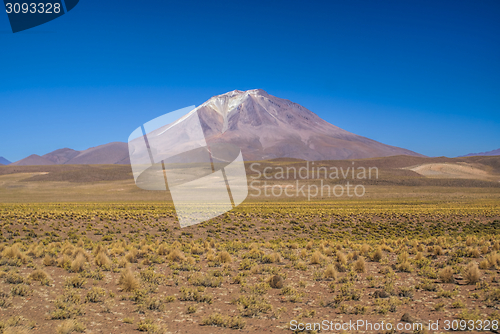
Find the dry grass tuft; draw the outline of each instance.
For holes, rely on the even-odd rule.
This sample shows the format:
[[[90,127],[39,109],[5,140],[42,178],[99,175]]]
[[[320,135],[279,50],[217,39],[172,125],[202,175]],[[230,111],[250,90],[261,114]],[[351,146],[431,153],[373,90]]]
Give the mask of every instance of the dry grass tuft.
[[[372,258],[371,256],[372,261],[376,262],[380,262],[382,260],[383,256],[383,252],[381,247],[378,247],[376,251],[373,253]]]
[[[39,281],[41,282],[49,279],[49,275],[43,270],[42,269],[38,269],[34,271],[27,277],[30,279],[35,281]]]
[[[128,292],[130,292],[136,290],[140,287],[140,283],[138,279],[135,276],[129,269],[126,269],[121,272],[118,283],[121,287],[123,291]]]
[[[312,254],[310,261],[310,264],[314,264],[313,265],[317,264],[321,264],[324,258],[323,254],[320,253],[322,252],[316,251]]]
[[[365,261],[363,257],[359,257],[357,261],[354,262],[354,270],[360,273],[364,273],[366,270],[365,265]]]
[[[230,255],[227,251],[222,251],[217,255],[216,260],[221,263],[231,263],[232,261],[232,259]]]
[[[335,280],[337,277],[337,272],[334,265],[330,264],[326,267],[326,268],[323,274],[323,277],[326,279],[331,279]]]
[[[203,319],[202,325],[211,326],[222,327],[236,329],[240,329],[244,328],[246,324],[245,321],[238,317],[225,316],[218,313],[214,313]]]
[[[29,334],[30,332],[31,331],[27,328],[23,326],[17,326],[15,327],[8,327],[3,330],[3,334]]]
[[[453,283],[455,282],[454,275],[453,277],[454,273],[453,270],[451,266],[448,266],[444,268],[439,272],[439,279],[444,283]]]
[[[85,264],[85,260],[86,260],[84,255],[80,253],[78,253],[78,254],[75,259],[75,260],[72,261],[71,266],[71,271],[74,272],[79,272],[83,271]]]
[[[466,267],[464,274],[464,278],[467,284],[475,284],[475,283],[479,282],[481,276],[481,272],[478,267],[476,263],[472,262]]]
[[[183,253],[183,252],[178,249],[175,248],[170,251],[167,257],[168,260],[174,262],[182,262],[186,260],[186,258]]]
[[[105,253],[106,252],[99,252],[96,256],[94,261],[96,265],[102,268],[107,269],[111,266],[111,261]]]
[[[44,258],[42,262],[44,264],[42,265],[49,266],[54,266],[56,263],[55,259],[51,256],[47,254]]]
[[[57,334],[68,334],[76,332],[81,333],[85,332],[86,328],[84,325],[76,321],[76,320],[71,319],[65,321],[61,323],[57,329]]]

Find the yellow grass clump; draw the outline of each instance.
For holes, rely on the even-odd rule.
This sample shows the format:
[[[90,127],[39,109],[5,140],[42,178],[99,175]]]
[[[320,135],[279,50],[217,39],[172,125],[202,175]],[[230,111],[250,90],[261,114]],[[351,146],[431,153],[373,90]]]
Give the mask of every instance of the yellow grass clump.
[[[365,265],[365,261],[363,257],[359,257],[354,263],[354,270],[360,273],[364,273],[366,270]]]
[[[472,262],[465,268],[464,277],[464,278],[467,284],[474,284],[480,281],[481,273],[476,263]]]
[[[104,252],[99,252],[95,258],[95,261],[94,261],[96,265],[102,268],[109,268],[110,264],[111,266],[111,261],[108,257]]]
[[[174,262],[182,262],[186,260],[186,258],[183,253],[183,252],[176,248],[173,248],[169,253],[167,257],[168,260]]]
[[[221,263],[231,263],[232,261],[232,259],[230,255],[227,251],[221,251],[217,256],[216,260]]]
[[[85,263],[85,257],[80,253],[78,253],[78,254],[71,264],[71,271],[74,272],[79,272],[83,271]]]
[[[140,284],[139,281],[132,272],[131,270],[127,269],[126,269],[121,272],[118,282],[118,283],[121,287],[123,291],[128,292],[133,291],[139,288]]]
[[[455,282],[454,277],[454,272],[451,266],[448,266],[444,268],[439,272],[439,279],[444,283],[453,283]]]
[[[334,281],[337,277],[337,272],[334,265],[330,264],[328,264],[323,274],[323,277],[326,279],[334,279]]]
[[[310,264],[321,264],[321,263],[324,258],[324,256],[319,251],[315,251],[312,255],[310,260]]]

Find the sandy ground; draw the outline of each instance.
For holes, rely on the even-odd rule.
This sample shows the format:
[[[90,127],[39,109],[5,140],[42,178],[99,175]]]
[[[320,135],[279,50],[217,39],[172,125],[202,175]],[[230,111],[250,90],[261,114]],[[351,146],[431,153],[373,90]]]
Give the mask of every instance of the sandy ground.
[[[411,170],[419,174],[427,177],[440,178],[451,178],[474,179],[487,180],[492,178],[493,176],[486,171],[464,164],[436,163],[429,164],[424,164],[413,167],[405,168]]]

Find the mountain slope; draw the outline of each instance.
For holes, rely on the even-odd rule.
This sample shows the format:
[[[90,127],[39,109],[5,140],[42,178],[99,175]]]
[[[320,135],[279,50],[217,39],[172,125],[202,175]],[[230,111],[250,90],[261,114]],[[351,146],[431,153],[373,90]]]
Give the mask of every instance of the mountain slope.
[[[64,164],[79,154],[81,152],[68,148],[62,148],[64,149],[59,149],[44,155],[42,157],[54,163],[55,164]]]
[[[63,164],[125,164],[129,163],[128,160],[129,153],[128,152],[128,144],[121,142],[114,142],[102,145],[78,152],[78,154]]]
[[[239,146],[242,150],[245,160],[262,160],[287,157],[309,160],[361,159],[366,158],[400,155],[423,156],[412,151],[388,145],[351,133],[325,121],[309,110],[293,102],[273,96],[260,89],[245,91],[234,91],[213,97],[196,109],[200,118],[205,135],[208,143],[223,142],[229,142]]]
[[[9,165],[11,162],[3,157],[0,157],[0,165]]]
[[[500,154],[500,148],[495,150],[485,152],[475,153],[471,153],[460,157],[480,156],[499,156]]]
[[[69,148],[59,149],[41,156],[35,154],[11,164],[11,165],[16,166],[41,165],[61,165],[102,164],[129,164],[128,144],[121,142],[114,142],[94,147],[93,147],[83,151],[77,151]]]
[[[35,154],[34,154],[24,158],[9,165],[12,166],[20,166],[41,165],[51,165],[55,163],[45,158]]]

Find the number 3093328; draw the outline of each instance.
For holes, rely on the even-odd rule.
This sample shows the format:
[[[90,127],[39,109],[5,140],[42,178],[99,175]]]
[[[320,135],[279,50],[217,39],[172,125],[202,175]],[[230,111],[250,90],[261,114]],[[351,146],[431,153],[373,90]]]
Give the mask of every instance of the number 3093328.
[[[18,14],[18,13],[29,14],[33,14],[37,13],[42,14],[50,14],[55,13],[57,14],[61,12],[61,3],[21,3],[23,4],[17,3],[6,3],[6,12],[9,14],[13,13]]]

